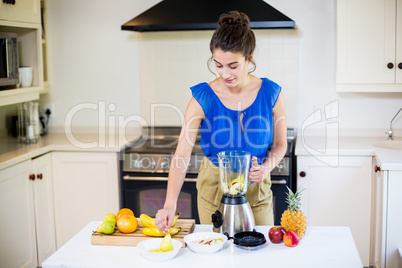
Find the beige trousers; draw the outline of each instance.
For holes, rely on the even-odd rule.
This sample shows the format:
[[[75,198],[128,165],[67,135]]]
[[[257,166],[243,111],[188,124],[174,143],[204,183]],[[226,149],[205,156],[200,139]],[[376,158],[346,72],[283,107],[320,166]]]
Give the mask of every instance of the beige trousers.
[[[198,206],[198,212],[201,224],[211,224],[212,215],[217,209],[223,194],[220,184],[219,168],[212,163],[206,156],[202,161],[197,180],[197,186],[198,194],[197,198]],[[273,226],[274,224],[272,197],[270,174],[268,175],[261,184],[254,183],[249,186],[247,190],[246,196],[254,215],[256,225],[266,225]]]

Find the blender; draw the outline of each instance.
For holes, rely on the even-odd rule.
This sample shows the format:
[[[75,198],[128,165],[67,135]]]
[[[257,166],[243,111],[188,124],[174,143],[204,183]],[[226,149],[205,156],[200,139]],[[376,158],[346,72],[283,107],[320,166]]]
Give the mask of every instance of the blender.
[[[255,226],[254,216],[249,203],[245,195],[249,184],[248,174],[250,167],[250,163],[251,153],[244,151],[231,150],[218,153],[219,168],[220,172],[221,188],[223,192],[222,198],[217,211],[212,215],[213,231],[225,234],[226,233],[231,237],[240,232],[253,231]]]

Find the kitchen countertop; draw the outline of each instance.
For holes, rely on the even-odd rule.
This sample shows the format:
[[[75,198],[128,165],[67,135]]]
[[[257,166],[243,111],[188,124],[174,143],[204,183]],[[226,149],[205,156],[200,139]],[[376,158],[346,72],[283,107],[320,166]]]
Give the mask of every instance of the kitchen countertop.
[[[61,151],[102,152],[118,152],[127,145],[140,139],[141,135],[141,130],[136,128],[125,131],[121,131],[115,135],[101,134],[95,132],[87,133],[77,131],[71,135],[63,133],[51,133],[41,137],[37,143],[28,144],[18,143],[17,139],[13,137],[6,137],[0,138],[0,170],[21,162],[41,155],[53,151]]]
[[[247,250],[237,247],[230,240],[225,244],[221,251],[213,254],[196,254],[186,247],[181,249],[174,258],[166,262],[152,262],[143,258],[136,247],[126,246],[109,246],[91,245],[91,234],[101,222],[95,221],[90,223],[62,247],[42,263],[42,268],[81,267],[93,267],[100,268],[121,267],[200,267],[204,268],[213,266],[220,267],[260,267],[263,263],[276,268],[285,267],[332,268],[359,268],[363,267],[349,227],[308,227],[306,234],[300,241],[299,245],[293,248],[287,247],[283,244],[272,244],[267,237],[269,226],[257,226],[256,230],[266,236],[267,242],[257,250]],[[194,232],[211,231],[213,225],[197,225]]]
[[[296,143],[295,154],[298,156],[313,156],[322,157],[345,156],[371,156],[375,157],[382,170],[402,170],[402,150],[390,149],[386,149],[375,146],[375,144],[382,143],[389,143],[391,144],[402,143],[402,138],[396,136],[393,141],[387,141],[387,136],[367,136],[363,137],[359,136],[342,136],[326,139],[325,136],[304,136],[298,135]]]

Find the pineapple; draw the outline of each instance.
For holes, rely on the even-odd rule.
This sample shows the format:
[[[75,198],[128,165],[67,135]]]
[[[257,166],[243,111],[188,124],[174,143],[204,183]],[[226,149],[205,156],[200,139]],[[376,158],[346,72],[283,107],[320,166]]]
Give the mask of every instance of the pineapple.
[[[301,204],[300,201],[300,197],[302,190],[298,190],[294,193],[287,187],[288,191],[289,191],[287,195],[286,202],[288,205],[288,209],[282,214],[281,221],[281,225],[286,231],[291,230],[296,231],[300,239],[304,236],[306,229],[306,218],[304,214],[300,209]]]

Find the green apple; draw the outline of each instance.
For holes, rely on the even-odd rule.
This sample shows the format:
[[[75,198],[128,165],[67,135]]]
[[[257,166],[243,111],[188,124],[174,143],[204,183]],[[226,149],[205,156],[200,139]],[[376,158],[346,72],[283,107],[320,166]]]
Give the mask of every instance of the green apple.
[[[104,219],[104,221],[108,220],[113,221],[116,225],[116,218],[115,214],[111,213],[107,213],[104,217],[103,221]]]
[[[113,234],[115,230],[115,222],[110,220],[105,220],[102,224],[102,229],[103,227],[102,233],[107,234]]]

